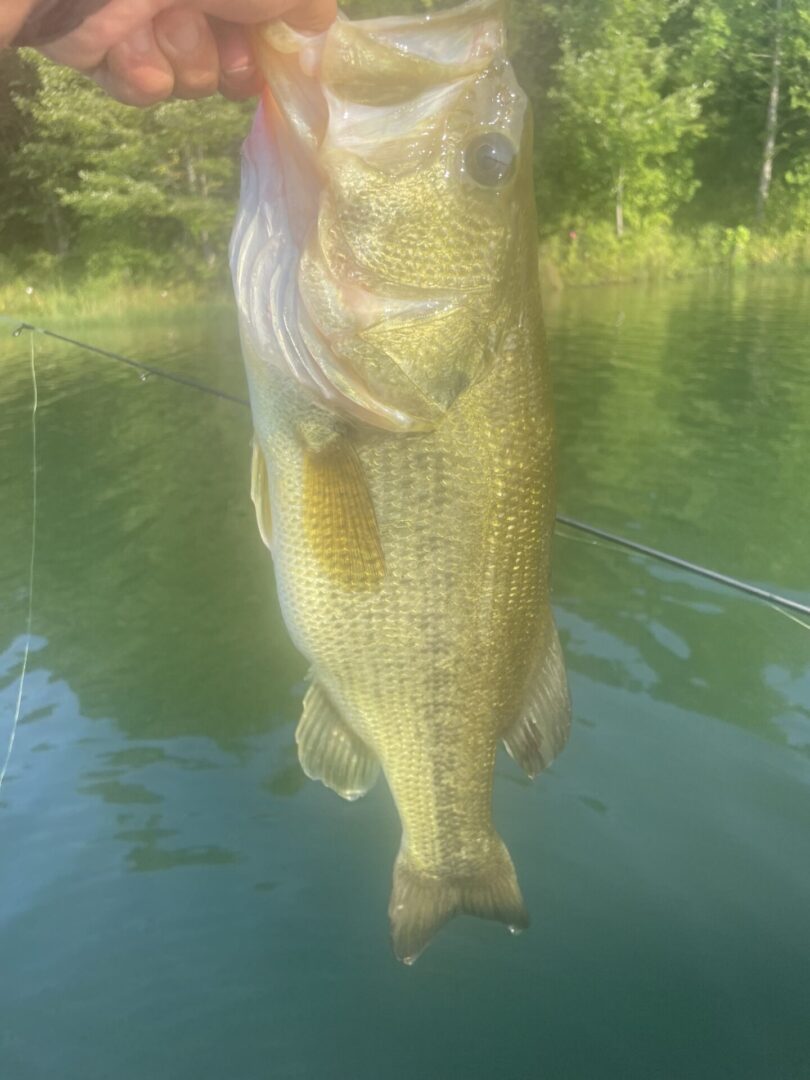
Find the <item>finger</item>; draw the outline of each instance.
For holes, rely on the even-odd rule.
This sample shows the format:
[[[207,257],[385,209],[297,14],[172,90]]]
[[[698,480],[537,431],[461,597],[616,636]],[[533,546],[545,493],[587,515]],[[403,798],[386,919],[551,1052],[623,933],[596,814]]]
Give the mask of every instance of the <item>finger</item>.
[[[42,52],[56,62],[86,72],[92,72],[103,65],[108,52],[120,43],[127,40],[139,28],[151,24],[156,15],[171,4],[173,0],[110,0],[106,5],[88,18],[74,31],[42,48]]]
[[[13,41],[34,4],[33,0],[6,0],[0,11],[0,49]]]
[[[85,20],[80,27],[42,49],[43,53],[58,63],[89,73],[104,65],[104,58],[109,50],[128,37],[138,27],[150,22],[164,9],[181,6],[181,0],[110,0],[105,6]],[[282,16],[299,29],[318,32],[327,29],[336,16],[336,0],[192,0],[182,0],[182,6],[236,23],[253,24]],[[19,20],[16,14],[12,19],[13,4],[30,5],[29,0],[0,0],[0,4],[9,8],[9,13],[2,16],[11,25]]]
[[[171,96],[174,89],[174,71],[158,45],[150,23],[134,31],[123,41],[111,48],[104,63],[94,74],[95,79],[109,94],[125,104],[136,106],[147,106],[166,99]]]
[[[295,3],[283,16],[290,25],[297,29],[306,31],[319,32],[326,30],[336,18],[337,12],[336,0],[307,0],[302,3]]]
[[[214,20],[213,25],[219,54],[220,72],[220,89],[223,95],[233,100],[240,100],[260,93],[263,82],[250,43],[248,33],[242,28],[233,24]]]
[[[218,47],[208,23],[202,14],[187,9],[165,11],[156,17],[153,24],[157,43],[174,71],[174,97],[191,99],[209,96],[217,91],[220,79],[220,65]]]
[[[207,13],[236,23],[253,24],[276,18],[283,18],[298,29],[319,32],[327,29],[336,17],[336,0],[196,0],[195,6]]]

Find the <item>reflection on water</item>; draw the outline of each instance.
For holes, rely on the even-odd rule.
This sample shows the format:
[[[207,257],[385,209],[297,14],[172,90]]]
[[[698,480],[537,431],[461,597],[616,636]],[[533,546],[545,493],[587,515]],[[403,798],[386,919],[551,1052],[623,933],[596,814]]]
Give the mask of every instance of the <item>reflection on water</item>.
[[[563,446],[561,469],[562,506],[568,514],[600,521],[603,526],[741,577],[791,590],[806,601],[810,598],[810,566],[805,539],[810,531],[810,501],[805,497],[810,401],[810,376],[807,363],[810,320],[810,279],[788,277],[682,282],[664,289],[622,288],[564,293],[551,314],[558,406]]]
[[[531,786],[505,756],[497,765],[496,820],[514,855],[535,925],[517,941],[477,920],[456,920],[412,971],[403,972],[388,955],[385,912],[398,823],[384,785],[350,807],[301,775],[292,738],[306,667],[287,639],[273,599],[270,570],[246,497],[250,429],[243,410],[38,340],[40,389],[39,541],[31,664],[15,754],[0,800],[0,954],[14,981],[0,980],[0,1051],[9,1077],[317,1077],[805,1076],[810,1068],[807,1027],[810,786],[810,631],[765,604],[562,528],[556,544],[555,598],[577,713],[570,747],[548,775]],[[549,310],[560,425],[562,508],[565,512],[809,601],[807,462],[810,400],[806,361],[810,279],[777,278],[565,293]],[[30,506],[28,343],[0,340],[0,746],[11,721],[25,626]],[[242,377],[230,311],[225,307],[188,318],[60,328],[239,393]]]
[[[555,594],[562,609],[559,616],[569,668],[607,684],[645,691],[655,698],[716,719],[756,730],[761,736],[787,741],[779,718],[788,706],[810,719],[810,693],[785,695],[786,682],[768,674],[774,661],[800,681],[809,673],[810,638],[806,629],[774,608],[686,574],[632,555],[625,555],[606,545],[584,552],[578,544],[567,546],[562,538],[558,545],[558,571]],[[634,587],[619,591],[629,577],[634,578]],[[611,590],[605,591],[603,583],[612,581]]]

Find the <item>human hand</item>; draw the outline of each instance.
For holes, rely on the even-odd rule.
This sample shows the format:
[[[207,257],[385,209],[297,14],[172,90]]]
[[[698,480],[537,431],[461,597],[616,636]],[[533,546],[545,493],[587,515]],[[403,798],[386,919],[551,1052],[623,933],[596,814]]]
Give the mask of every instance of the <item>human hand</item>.
[[[40,49],[53,61],[90,75],[110,95],[123,103],[143,107],[171,97],[198,98],[218,92],[236,100],[259,92],[261,80],[249,41],[248,26],[282,16],[299,29],[317,31],[326,29],[336,15],[336,0],[108,0],[76,29]],[[13,36],[34,4],[34,0],[6,0],[0,18],[0,41]]]

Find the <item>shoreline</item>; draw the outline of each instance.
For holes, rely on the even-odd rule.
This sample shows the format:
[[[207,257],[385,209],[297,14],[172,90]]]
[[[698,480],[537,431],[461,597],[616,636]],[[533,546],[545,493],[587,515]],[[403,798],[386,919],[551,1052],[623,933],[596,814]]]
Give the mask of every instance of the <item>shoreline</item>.
[[[69,284],[55,280],[37,286],[21,275],[16,281],[0,286],[0,317],[6,321],[18,319],[34,323],[39,319],[55,318],[84,321],[105,320],[113,315],[124,319],[133,318],[147,312],[152,316],[173,316],[186,309],[192,310],[202,304],[232,306],[230,283],[212,284],[143,282],[138,284],[111,282],[104,279],[88,279]],[[597,255],[593,259],[557,260],[543,253],[540,259],[541,288],[544,295],[608,287],[655,286],[689,279],[810,274],[810,261],[778,260],[764,262],[729,259],[702,265],[670,265],[664,269],[656,264],[644,268],[631,260],[627,269]]]

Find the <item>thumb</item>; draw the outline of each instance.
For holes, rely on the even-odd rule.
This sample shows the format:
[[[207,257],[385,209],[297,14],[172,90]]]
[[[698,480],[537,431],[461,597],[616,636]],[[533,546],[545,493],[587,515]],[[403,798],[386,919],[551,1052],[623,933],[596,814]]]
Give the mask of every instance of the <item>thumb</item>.
[[[5,0],[0,9],[0,49],[12,42],[21,28],[27,16],[34,5],[34,0]]]

